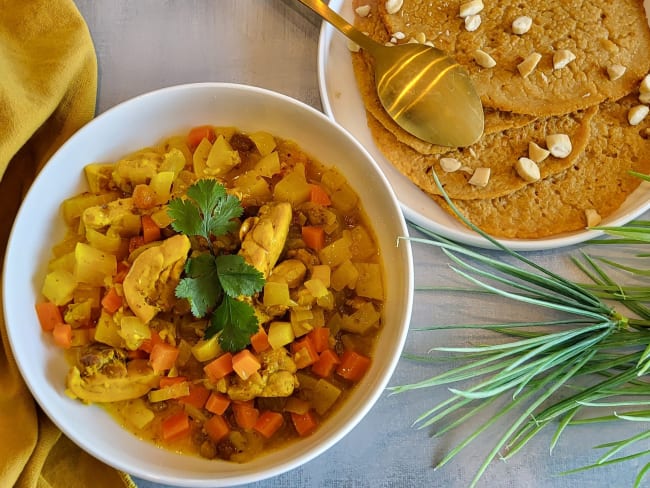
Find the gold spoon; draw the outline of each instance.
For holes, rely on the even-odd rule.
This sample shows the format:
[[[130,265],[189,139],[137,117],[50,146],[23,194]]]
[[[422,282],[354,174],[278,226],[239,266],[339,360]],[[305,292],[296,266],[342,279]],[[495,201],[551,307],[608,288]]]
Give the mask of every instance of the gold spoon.
[[[425,141],[443,146],[462,147],[471,145],[481,137],[484,127],[484,114],[480,99],[466,70],[444,52],[434,47],[416,43],[410,43],[393,46],[385,46],[373,40],[351,25],[321,0],[299,0],[371,55],[375,62],[375,79],[378,96],[385,110],[404,130]]]

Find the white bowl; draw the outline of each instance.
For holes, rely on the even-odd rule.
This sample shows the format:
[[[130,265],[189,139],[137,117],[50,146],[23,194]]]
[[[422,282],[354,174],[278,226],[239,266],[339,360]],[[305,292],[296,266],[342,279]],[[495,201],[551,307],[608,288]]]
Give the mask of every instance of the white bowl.
[[[67,436],[87,452],[115,468],[151,481],[184,486],[228,486],[261,480],[292,469],[312,459],[332,446],[359,422],[383,393],[398,361],[407,334],[413,295],[413,267],[410,246],[405,241],[396,247],[396,237],[407,235],[407,228],[397,200],[386,179],[366,150],[346,132],[321,113],[302,103],[282,95],[254,87],[231,84],[205,83],[172,87],[143,95],[121,104],[99,116],[75,134],[51,159],[36,179],[20,209],[8,243],[3,278],[3,303],[10,344],[23,377],[35,398],[46,413]],[[101,408],[70,399],[64,393],[64,381],[68,368],[61,351],[40,330],[33,306],[40,298],[40,290],[52,244],[62,239],[64,226],[59,211],[61,200],[85,190],[82,168],[90,162],[112,161],[128,152],[158,142],[165,136],[186,132],[190,127],[201,124],[228,125],[246,131],[265,130],[283,138],[293,140],[323,164],[337,166],[358,193],[377,234],[384,261],[387,300],[384,309],[384,326],[377,343],[372,367],[344,405],[311,436],[245,464],[238,464],[176,454],[140,440],[116,424]]]

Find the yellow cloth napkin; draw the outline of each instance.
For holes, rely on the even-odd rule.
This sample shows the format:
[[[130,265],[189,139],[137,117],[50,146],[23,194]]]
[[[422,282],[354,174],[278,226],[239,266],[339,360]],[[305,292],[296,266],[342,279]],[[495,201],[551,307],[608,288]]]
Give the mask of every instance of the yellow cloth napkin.
[[[0,0],[0,266],[3,260],[9,231],[22,198],[41,166],[66,139],[93,117],[97,85],[97,67],[93,44],[85,22],[71,0]],[[62,434],[37,406],[21,378],[8,343],[4,320],[0,317],[0,487],[41,488],[136,487],[129,477],[112,469],[82,451]]]

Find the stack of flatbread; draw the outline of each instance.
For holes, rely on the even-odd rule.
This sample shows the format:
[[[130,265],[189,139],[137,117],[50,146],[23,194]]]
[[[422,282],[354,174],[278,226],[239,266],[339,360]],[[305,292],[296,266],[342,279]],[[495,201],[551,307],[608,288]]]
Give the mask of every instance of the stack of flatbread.
[[[616,210],[642,181],[629,172],[650,173],[650,116],[644,106],[649,106],[650,31],[642,0],[443,0],[353,0],[356,26],[381,43],[427,42],[451,54],[470,74],[481,97],[485,113],[485,132],[479,141],[467,148],[452,148],[433,145],[408,134],[391,120],[382,107],[375,90],[372,58],[361,50],[352,54],[354,72],[366,109],[369,128],[379,149],[394,166],[447,211],[451,212],[434,180],[433,171],[456,207],[472,222],[498,238],[540,238],[593,226]]]

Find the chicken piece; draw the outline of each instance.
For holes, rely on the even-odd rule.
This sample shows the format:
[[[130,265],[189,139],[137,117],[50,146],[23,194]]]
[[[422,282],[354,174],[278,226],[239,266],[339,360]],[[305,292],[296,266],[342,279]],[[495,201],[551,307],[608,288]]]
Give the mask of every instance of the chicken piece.
[[[76,366],[72,367],[68,374],[66,381],[68,394],[85,402],[92,403],[103,403],[120,401],[138,398],[146,394],[153,388],[158,386],[160,377],[149,365],[147,361],[142,359],[126,362],[123,354],[113,348],[98,348],[80,357],[80,364],[81,370]]]
[[[175,289],[179,282],[191,245],[187,236],[179,234],[166,239],[162,244],[143,251],[134,261],[123,282],[124,296],[130,308],[137,317],[145,323],[149,323],[158,312],[171,310],[175,302]]]
[[[297,259],[286,259],[274,267],[267,281],[274,282],[286,283],[289,288],[295,288],[303,283],[307,269],[304,263]]]
[[[137,235],[139,233],[141,224],[141,217],[137,213],[133,198],[128,197],[115,200],[103,205],[93,206],[85,209],[82,215],[82,221],[85,227],[91,229],[98,230],[109,227],[121,236],[126,237]]]
[[[240,230],[242,242],[239,254],[250,264],[263,274],[266,279],[269,275],[283,251],[292,217],[292,207],[287,201],[265,205],[259,209],[258,216],[245,221]]]
[[[246,380],[242,380],[235,375],[225,389],[232,401],[245,401],[260,397],[289,397],[298,385],[298,381],[295,374],[297,369],[295,363],[285,348],[279,348],[274,350],[267,351],[260,354],[261,368],[258,373],[254,374]]]

